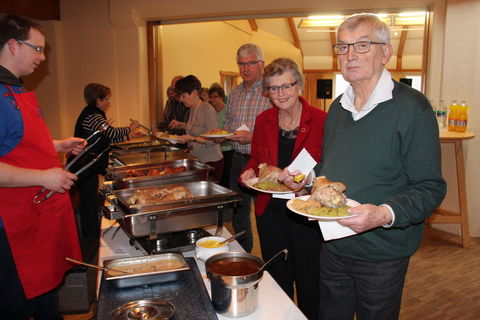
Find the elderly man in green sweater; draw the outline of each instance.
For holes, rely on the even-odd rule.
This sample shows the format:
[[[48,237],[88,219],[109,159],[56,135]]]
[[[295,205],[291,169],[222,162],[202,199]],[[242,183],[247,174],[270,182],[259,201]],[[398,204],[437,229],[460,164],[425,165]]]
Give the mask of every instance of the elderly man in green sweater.
[[[357,216],[338,221],[355,231],[356,235],[326,242],[321,251],[320,284],[321,294],[320,303],[322,319],[353,319],[355,312],[358,320],[371,319],[398,319],[404,282],[410,257],[418,248],[421,241],[425,220],[442,201],[446,192],[446,184],[441,174],[439,133],[437,123],[428,100],[422,93],[392,79],[385,67],[392,55],[392,47],[389,43],[390,34],[387,25],[374,15],[361,14],[352,16],[343,22],[338,31],[338,43],[333,46],[339,62],[342,74],[351,85],[331,105],[325,126],[322,163],[315,168],[316,174],[325,176],[334,181],[342,181],[347,187],[346,196],[363,204],[349,210]]]

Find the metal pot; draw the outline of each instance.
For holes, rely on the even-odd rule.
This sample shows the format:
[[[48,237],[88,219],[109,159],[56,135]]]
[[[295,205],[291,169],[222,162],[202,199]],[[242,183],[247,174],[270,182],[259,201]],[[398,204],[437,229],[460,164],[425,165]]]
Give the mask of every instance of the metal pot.
[[[253,255],[242,252],[227,252],[214,255],[205,262],[208,277],[211,283],[212,304],[217,312],[226,316],[235,318],[246,316],[254,312],[258,305],[258,284],[263,275],[263,270],[258,271],[264,264],[263,260]]]

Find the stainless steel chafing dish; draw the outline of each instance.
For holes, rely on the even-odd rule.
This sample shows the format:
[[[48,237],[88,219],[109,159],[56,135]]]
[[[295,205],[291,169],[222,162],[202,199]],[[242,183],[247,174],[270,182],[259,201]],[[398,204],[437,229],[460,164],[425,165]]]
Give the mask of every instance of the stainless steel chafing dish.
[[[157,148],[161,148],[165,146],[169,146],[170,145],[167,141],[148,138],[148,139],[139,140],[135,141],[128,141],[119,143],[111,144],[112,149],[117,150],[131,150],[146,149],[150,148],[152,149]]]
[[[110,156],[114,166],[120,166],[140,164],[156,163],[164,161],[169,161],[179,159],[195,159],[190,154],[187,149],[180,148],[167,146],[162,146],[160,147],[150,147],[130,149],[120,150],[116,150],[112,152]]]
[[[193,196],[192,198],[147,204],[129,204],[128,199],[139,190],[155,189],[160,187],[145,187],[128,189],[114,190],[106,198],[113,206],[106,206],[104,212],[105,216],[110,219],[117,219],[125,232],[132,238],[148,237],[150,239],[156,239],[159,234],[169,233],[200,228],[217,224],[217,229],[222,227],[224,210],[232,210],[240,200],[235,192],[209,181],[199,181],[160,186],[165,187],[184,186],[189,189]]]
[[[198,181],[207,180],[209,171],[214,169],[212,167],[202,163],[197,160],[185,159],[181,159],[177,160],[155,163],[115,167],[109,167],[107,170],[107,179],[112,181],[112,185],[114,189],[124,189],[149,186],[160,185],[184,182]],[[160,175],[146,175],[151,169],[175,168],[184,166],[186,171],[175,173]],[[140,172],[145,175],[136,177],[132,177],[127,174],[133,170]]]
[[[104,261],[104,267],[110,269],[118,269],[130,272],[130,274],[120,274],[110,270],[104,274],[106,280],[113,284],[116,288],[122,288],[145,285],[146,284],[160,283],[178,280],[180,271],[189,270],[190,268],[181,254],[175,253],[164,253],[155,255],[137,257],[114,259]]]

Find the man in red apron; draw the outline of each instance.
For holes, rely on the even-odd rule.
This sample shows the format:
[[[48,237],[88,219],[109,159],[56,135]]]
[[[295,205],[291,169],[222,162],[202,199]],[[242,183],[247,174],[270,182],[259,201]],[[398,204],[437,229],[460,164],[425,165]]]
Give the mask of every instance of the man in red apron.
[[[62,169],[57,156],[57,152],[78,152],[84,147],[84,140],[77,138],[56,141],[52,140],[33,92],[28,92],[24,89],[21,77],[31,74],[44,59],[45,36],[39,31],[40,27],[29,20],[16,16],[5,16],[0,18],[0,319],[62,319],[58,312],[58,295],[56,289],[62,281],[65,273],[71,266],[64,258],[81,259],[81,255],[73,212],[67,191],[76,180],[76,176]],[[42,187],[56,192],[51,198],[37,204],[32,201]]]

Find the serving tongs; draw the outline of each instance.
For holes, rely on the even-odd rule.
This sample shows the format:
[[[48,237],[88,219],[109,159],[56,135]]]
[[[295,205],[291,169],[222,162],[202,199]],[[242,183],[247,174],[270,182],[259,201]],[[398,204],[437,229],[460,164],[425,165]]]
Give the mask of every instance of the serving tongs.
[[[108,128],[108,124],[102,124],[100,128],[91,135],[85,139],[87,142],[93,138],[96,137],[95,141],[92,143],[88,143],[87,147],[74,157],[64,168],[67,172],[81,157],[87,153],[101,140],[101,136],[96,136]],[[46,188],[42,187],[33,199],[34,204],[38,204],[48,199],[55,194],[55,191],[50,191]],[[75,172],[71,172],[78,176],[79,175],[90,167],[100,159],[102,155],[110,149],[109,145],[100,153],[82,167]],[[46,193],[48,191],[50,192]]]
[[[139,127],[140,127],[146,130],[147,131],[147,135],[152,135],[153,133],[152,129],[143,125],[139,123]],[[128,119],[133,122],[134,121],[136,121],[132,119]]]
[[[112,271],[122,273],[127,275],[131,275],[132,273],[133,272],[128,272],[123,270],[111,268],[102,267],[98,265],[91,264],[80,261],[67,257],[65,259],[70,262],[77,264],[82,265],[100,270],[107,271]]]

